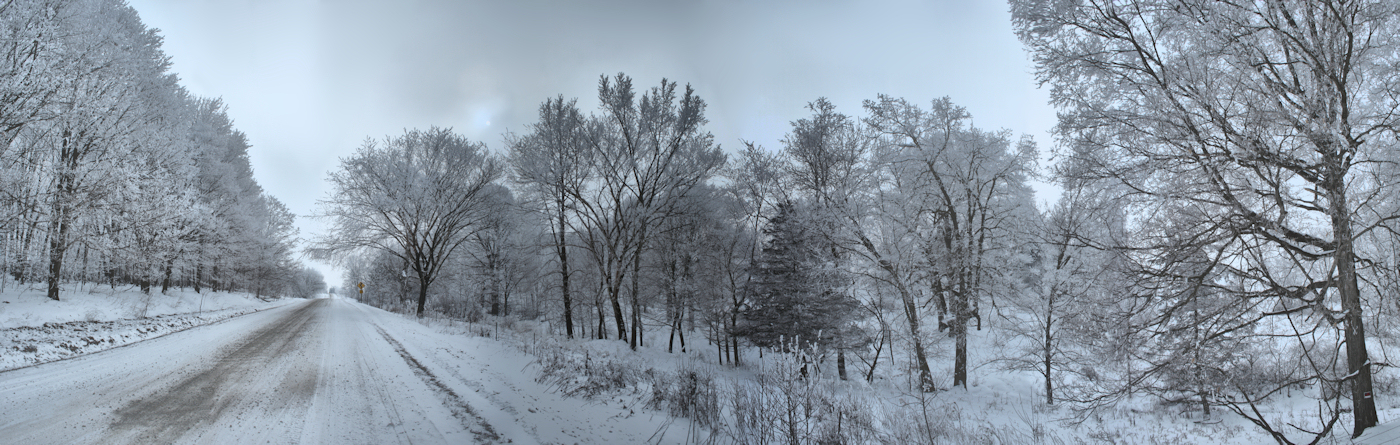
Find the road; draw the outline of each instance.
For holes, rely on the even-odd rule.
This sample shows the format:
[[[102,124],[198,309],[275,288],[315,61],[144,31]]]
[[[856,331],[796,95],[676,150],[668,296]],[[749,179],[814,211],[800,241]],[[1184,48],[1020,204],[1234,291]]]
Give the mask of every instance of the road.
[[[383,315],[341,299],[307,300],[87,356],[0,373],[0,443],[490,443],[507,441],[467,402],[442,383],[379,325]]]

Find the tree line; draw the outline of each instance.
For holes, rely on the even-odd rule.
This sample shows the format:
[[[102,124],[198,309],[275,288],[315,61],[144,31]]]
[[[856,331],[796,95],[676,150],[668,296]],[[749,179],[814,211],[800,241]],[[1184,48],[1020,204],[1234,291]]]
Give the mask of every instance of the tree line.
[[[0,3],[0,167],[0,263],[7,279],[23,285],[42,282],[50,299],[60,299],[62,282],[138,285],[143,292],[180,286],[219,291],[245,291],[261,295],[309,296],[325,285],[319,274],[296,263],[292,257],[297,235],[293,214],[253,180],[247,136],[235,129],[222,100],[196,97],[180,86],[156,30],[145,27],[135,10],[120,0],[25,0]]]
[[[667,80],[639,93],[624,74],[598,79],[598,109],[589,113],[561,95],[540,104],[538,121],[505,138],[502,154],[438,127],[367,142],[329,178],[335,187],[321,208],[336,228],[315,243],[319,254],[345,259],[348,283],[369,283],[366,300],[388,307],[469,318],[501,314],[543,320],[564,336],[624,341],[634,348],[663,337],[668,350],[695,348],[700,334],[719,362],[740,365],[745,349],[803,353],[816,367],[833,358],[840,378],[854,365],[865,379],[904,375],[911,389],[930,391],[967,386],[976,360],[1041,376],[1045,403],[1070,403],[1081,416],[1138,396],[1197,410],[1204,419],[1220,408],[1253,422],[1281,443],[1324,437],[1348,418],[1355,436],[1376,423],[1377,374],[1391,366],[1368,354],[1368,346],[1396,338],[1397,253],[1396,160],[1397,8],[1392,2],[1283,0],[1240,3],[1187,0],[1084,2],[1012,0],[1013,23],[1061,114],[1050,166],[1041,166],[1036,142],[1008,131],[977,128],[967,110],[942,97],[923,105],[884,95],[865,101],[859,116],[845,115],[826,99],[813,100],[774,151],[749,142],[727,153],[704,128],[706,104],[693,89]],[[1263,406],[1297,390],[1316,398],[1320,415],[1309,423],[1280,424]],[[1064,190],[1058,201],[1038,210],[1030,183],[1034,178],[1054,182]],[[971,351],[973,335],[1004,345],[999,351]]]

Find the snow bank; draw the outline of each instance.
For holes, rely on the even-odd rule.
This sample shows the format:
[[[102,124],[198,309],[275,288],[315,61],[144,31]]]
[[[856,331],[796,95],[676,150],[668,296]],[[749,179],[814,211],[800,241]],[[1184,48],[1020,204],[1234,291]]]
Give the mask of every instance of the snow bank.
[[[164,295],[157,292],[147,295],[128,285],[115,288],[80,286],[62,293],[60,302],[48,299],[42,288],[26,288],[7,283],[7,290],[0,293],[0,371],[33,365],[100,351],[285,304],[291,300],[262,300],[245,293],[206,292],[201,294],[188,290],[173,290]]]
[[[210,292],[196,293],[192,289],[177,288],[169,290],[167,294],[159,294],[158,288],[148,295],[133,286],[125,285],[114,288],[86,283],[65,285],[58,302],[47,298],[43,285],[21,286],[11,282],[5,283],[5,290],[0,293],[0,330],[21,327],[36,327],[52,323],[64,323],[78,321],[111,321],[207,311],[262,308],[269,302],[245,293]]]

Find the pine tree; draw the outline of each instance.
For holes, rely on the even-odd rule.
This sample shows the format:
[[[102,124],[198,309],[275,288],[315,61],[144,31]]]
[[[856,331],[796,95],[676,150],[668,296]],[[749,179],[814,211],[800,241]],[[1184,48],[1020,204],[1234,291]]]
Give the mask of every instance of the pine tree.
[[[743,313],[743,319],[736,328],[737,334],[747,338],[756,345],[784,351],[820,346],[833,346],[844,330],[849,330],[852,317],[859,304],[852,298],[836,290],[837,275],[829,272],[818,260],[823,257],[812,250],[816,244],[797,207],[791,201],[778,204],[777,214],[765,226],[764,235],[769,238],[750,269],[753,279],[748,288],[751,304]]]

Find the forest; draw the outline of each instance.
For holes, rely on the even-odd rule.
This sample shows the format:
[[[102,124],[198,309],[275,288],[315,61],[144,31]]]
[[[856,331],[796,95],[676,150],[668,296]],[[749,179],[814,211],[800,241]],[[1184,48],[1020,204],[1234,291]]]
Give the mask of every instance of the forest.
[[[369,141],[327,177],[334,189],[321,207],[334,228],[312,245],[323,255],[351,252],[345,288],[371,283],[361,298],[384,307],[479,321],[495,317],[543,321],[553,334],[676,351],[707,349],[713,363],[737,367],[763,353],[801,357],[794,372],[805,379],[811,366],[827,366],[839,380],[898,379],[910,390],[934,394],[967,386],[975,372],[1017,372],[1037,376],[1045,405],[1063,405],[1079,420],[1138,399],[1179,410],[1206,424],[1225,416],[1244,420],[1277,443],[1313,442],[1337,435],[1357,436],[1378,422],[1376,399],[1396,390],[1383,351],[1397,335],[1397,170],[1398,4],[1360,1],[1086,1],[1012,0],[1013,25],[1061,116],[1046,163],[1037,142],[1008,130],[977,128],[967,110],[945,97],[922,103],[883,95],[865,101],[861,110],[838,110],[825,98],[814,99],[776,147],[723,148],[706,129],[706,103],[692,87],[665,79],[646,89],[622,73],[598,78],[597,109],[589,112],[561,94],[540,103],[538,121],[505,137],[499,152],[438,127]],[[1290,422],[1267,412],[1303,393],[1312,413]],[[1032,181],[1051,182],[1063,191],[1057,200],[1038,208]]]
[[[83,285],[134,285],[144,292],[165,292],[173,286],[216,291],[245,291],[261,296],[310,296],[325,288],[320,274],[295,261],[297,235],[293,216],[281,202],[265,193],[253,178],[247,136],[235,129],[222,100],[191,96],[180,84],[161,48],[162,37],[142,24],[135,10],[119,0],[39,0],[0,2],[0,178],[0,264],[11,283],[43,286],[53,300]]]
[[[147,294],[177,287],[308,298],[325,288],[322,276],[297,261],[298,251],[343,267],[339,293],[394,312],[475,324],[534,326],[554,339],[530,344],[543,379],[572,394],[595,395],[622,387],[650,388],[647,404],[741,443],[960,442],[1045,442],[1035,426],[1024,438],[981,426],[954,435],[948,406],[936,402],[1019,376],[1034,380],[1034,403],[1022,417],[1050,416],[1068,428],[1123,413],[1176,413],[1197,425],[1238,424],[1283,445],[1355,438],[1378,424],[1400,392],[1387,352],[1400,336],[1400,198],[1400,4],[1390,1],[1010,0],[1013,28],[1060,117],[1051,141],[975,125],[971,113],[948,98],[870,97],[857,109],[840,109],[817,92],[775,147],[749,141],[725,145],[707,129],[705,93],[673,79],[637,86],[625,72],[598,76],[595,109],[580,107],[575,91],[539,99],[537,121],[506,134],[495,148],[439,126],[366,140],[325,176],[330,189],[313,216],[329,226],[301,247],[293,213],[254,181],[248,136],[236,129],[222,100],[192,96],[172,71],[159,37],[121,0],[0,1],[0,284],[42,287],[53,301],[82,286],[134,286]],[[678,373],[667,375],[582,352],[598,342],[677,356]],[[901,405],[882,405],[854,389],[896,391]],[[751,371],[751,383],[719,384],[728,369]],[[1037,184],[1052,184],[1056,196],[1036,196]]]

